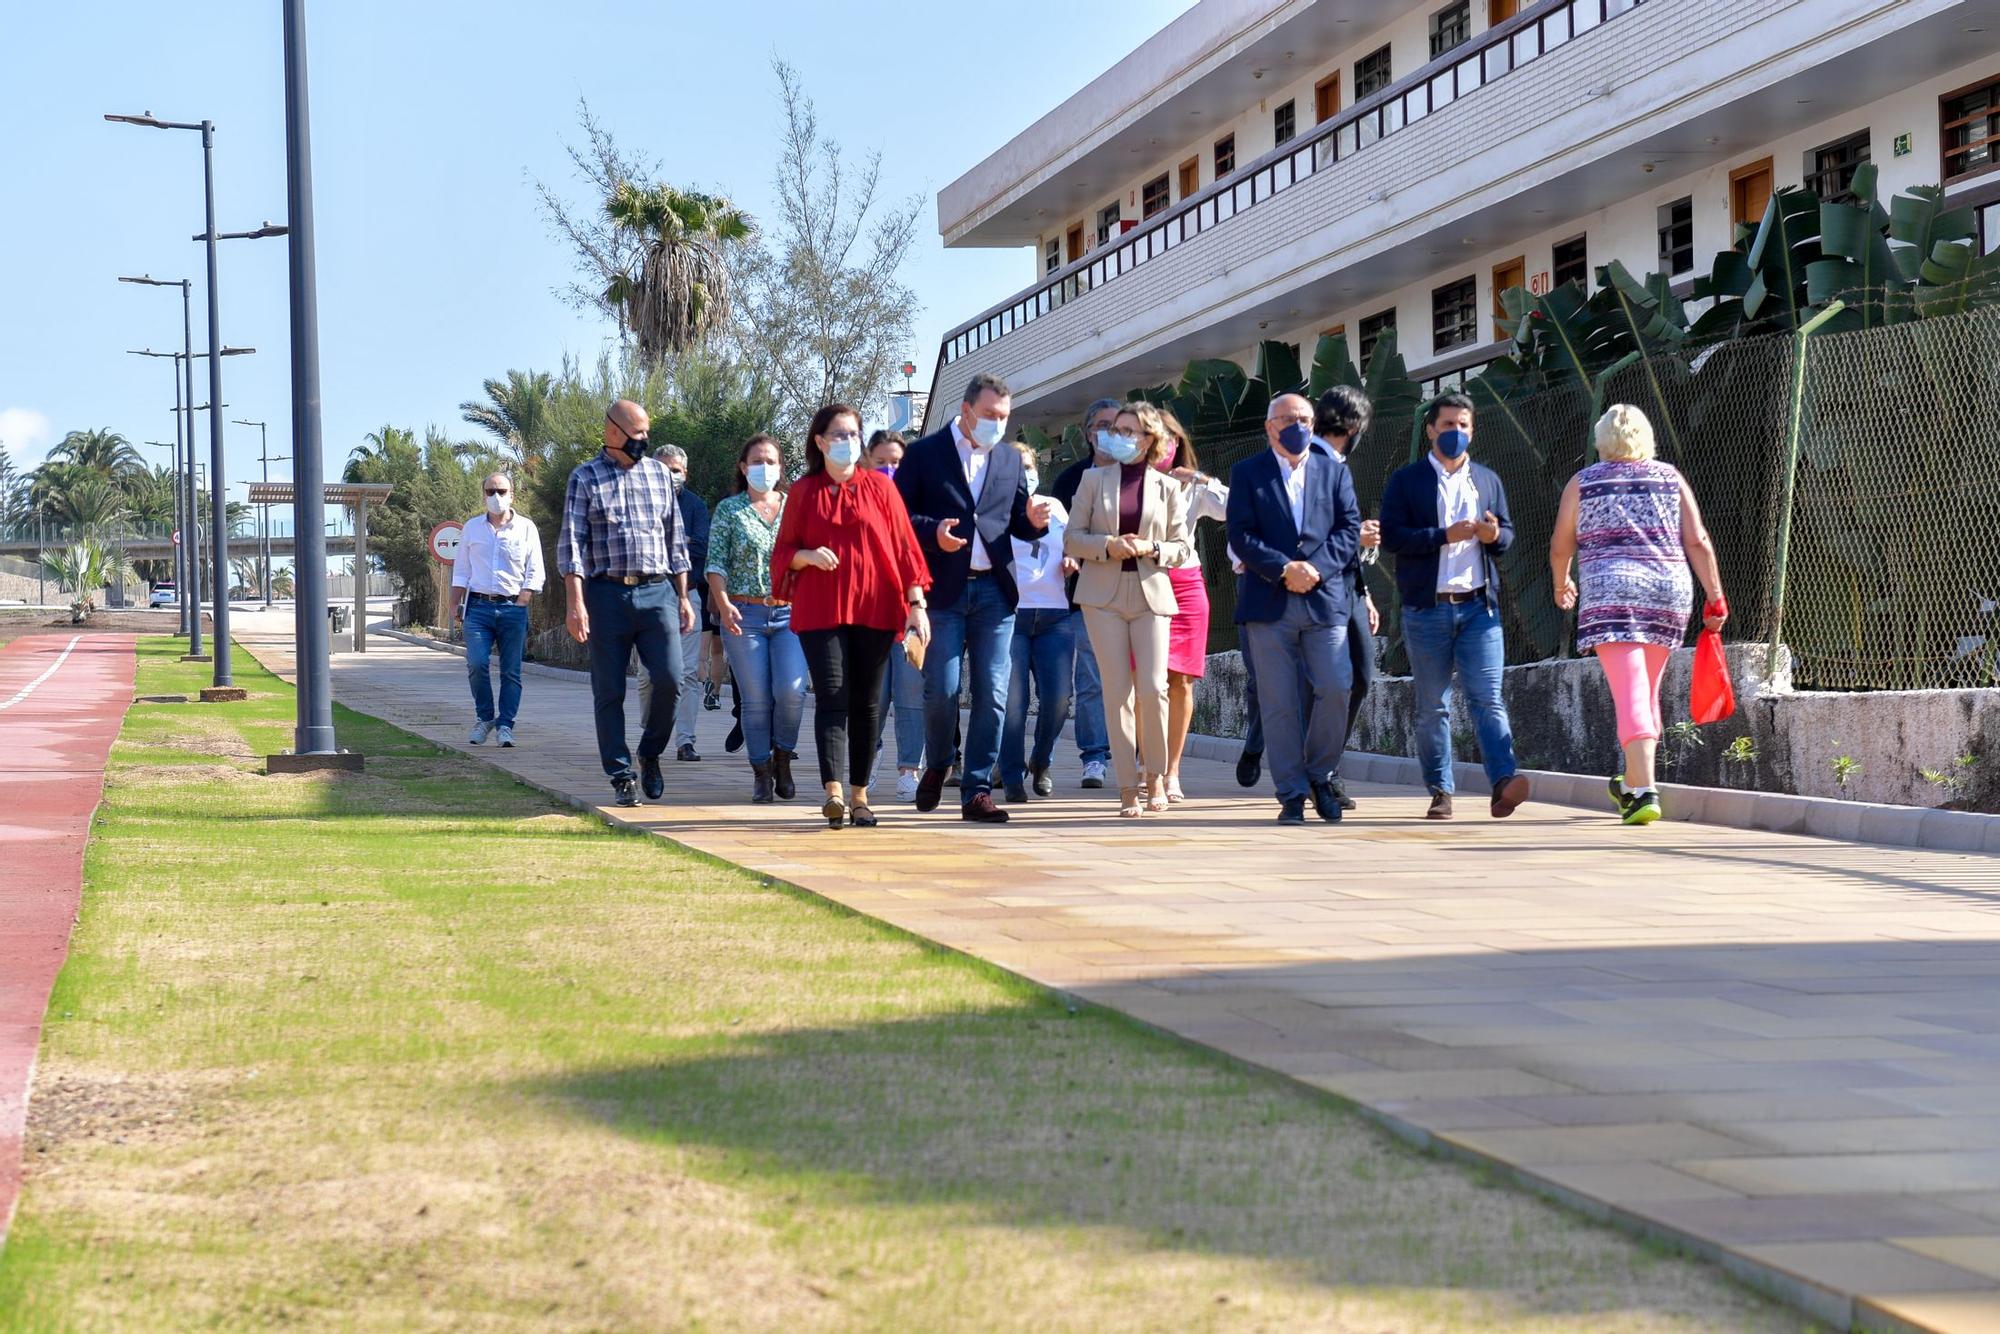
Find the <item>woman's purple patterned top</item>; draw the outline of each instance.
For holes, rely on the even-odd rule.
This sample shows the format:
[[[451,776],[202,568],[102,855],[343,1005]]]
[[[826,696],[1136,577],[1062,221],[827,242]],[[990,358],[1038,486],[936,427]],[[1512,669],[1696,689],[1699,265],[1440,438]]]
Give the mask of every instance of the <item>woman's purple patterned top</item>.
[[[1585,468],[1579,476],[1578,549],[1580,573],[1577,645],[1584,652],[1606,643],[1636,643],[1675,647],[1683,645],[1692,609],[1693,583],[1682,540],[1681,476],[1673,466],[1657,461],[1603,461]]]

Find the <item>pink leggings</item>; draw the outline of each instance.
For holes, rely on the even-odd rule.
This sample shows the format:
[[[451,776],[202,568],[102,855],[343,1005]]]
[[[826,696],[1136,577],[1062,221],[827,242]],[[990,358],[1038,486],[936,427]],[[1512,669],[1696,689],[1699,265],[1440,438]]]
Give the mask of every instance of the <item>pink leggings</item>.
[[[1638,643],[1597,644],[1595,650],[1607,679],[1615,706],[1619,741],[1622,746],[1636,740],[1657,740],[1664,731],[1660,703],[1661,682],[1671,652],[1667,647]]]

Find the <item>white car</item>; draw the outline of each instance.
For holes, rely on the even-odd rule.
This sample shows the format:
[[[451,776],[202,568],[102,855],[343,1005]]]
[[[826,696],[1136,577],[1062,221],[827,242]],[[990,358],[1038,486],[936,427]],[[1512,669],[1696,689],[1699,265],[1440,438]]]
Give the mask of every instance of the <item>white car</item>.
[[[153,586],[149,598],[149,607],[174,606],[178,604],[178,595],[175,585],[168,583],[164,583]]]

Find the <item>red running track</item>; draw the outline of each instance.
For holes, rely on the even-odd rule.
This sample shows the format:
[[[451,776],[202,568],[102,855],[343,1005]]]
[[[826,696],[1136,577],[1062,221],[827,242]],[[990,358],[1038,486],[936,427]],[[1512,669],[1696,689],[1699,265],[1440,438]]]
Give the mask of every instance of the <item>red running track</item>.
[[[83,859],[90,821],[102,794],[106,757],[132,698],[136,653],[132,636],[49,633],[25,636],[0,647],[0,1241],[5,1239],[19,1193],[27,1102],[41,1027],[51,989],[63,962],[80,901]]]

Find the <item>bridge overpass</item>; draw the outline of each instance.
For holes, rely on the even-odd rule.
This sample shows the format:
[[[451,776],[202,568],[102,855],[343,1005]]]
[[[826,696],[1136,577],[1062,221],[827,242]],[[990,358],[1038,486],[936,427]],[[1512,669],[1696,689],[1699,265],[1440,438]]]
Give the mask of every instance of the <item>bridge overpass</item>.
[[[170,538],[148,536],[112,539],[113,545],[122,547],[128,560],[170,560],[173,549]],[[0,554],[34,559],[44,547],[34,539],[0,534]],[[354,548],[353,534],[326,535],[322,540],[328,555],[352,556]],[[229,541],[231,555],[254,555],[262,552],[262,543],[254,534],[232,536]],[[272,557],[288,557],[295,553],[296,539],[289,533],[281,537],[274,535],[270,540]],[[47,545],[58,545],[53,538]]]

